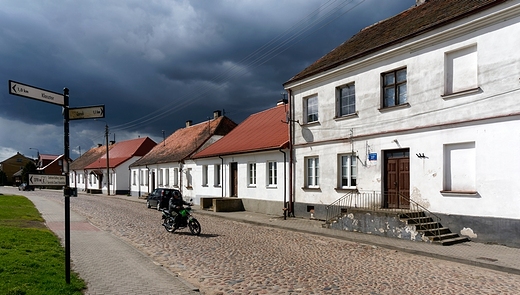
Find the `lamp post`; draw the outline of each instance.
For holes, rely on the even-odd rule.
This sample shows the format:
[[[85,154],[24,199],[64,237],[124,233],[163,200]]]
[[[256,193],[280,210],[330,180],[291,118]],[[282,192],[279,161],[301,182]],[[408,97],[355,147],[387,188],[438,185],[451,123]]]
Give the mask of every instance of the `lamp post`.
[[[28,149],[36,150],[37,152],[37,161],[39,161],[39,150],[36,148],[31,148],[31,147]]]

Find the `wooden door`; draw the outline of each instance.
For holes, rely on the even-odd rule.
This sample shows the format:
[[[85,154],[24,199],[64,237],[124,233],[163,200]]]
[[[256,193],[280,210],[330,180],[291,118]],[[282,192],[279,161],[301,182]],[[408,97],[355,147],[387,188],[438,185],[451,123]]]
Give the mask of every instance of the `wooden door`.
[[[233,197],[238,197],[238,171],[237,164],[236,162],[234,163],[230,163],[230,177],[231,175],[230,182],[230,196]]]
[[[409,192],[410,183],[409,166],[409,161],[408,152],[400,152],[388,152],[386,159],[386,175],[384,187],[385,187],[385,202],[384,207],[389,208],[396,208],[405,209],[409,208],[410,201]]]

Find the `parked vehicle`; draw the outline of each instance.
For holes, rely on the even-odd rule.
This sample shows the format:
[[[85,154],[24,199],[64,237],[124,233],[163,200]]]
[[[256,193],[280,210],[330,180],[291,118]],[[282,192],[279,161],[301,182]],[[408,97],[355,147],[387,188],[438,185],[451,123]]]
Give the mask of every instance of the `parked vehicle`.
[[[163,209],[162,212],[162,218],[163,222],[162,224],[168,232],[172,232],[172,233],[178,229],[180,229],[188,227],[193,235],[200,235],[201,229],[200,223],[198,222],[196,218],[191,215],[191,205],[188,205],[179,210],[178,216],[175,212],[170,212],[169,210]]]
[[[27,184],[27,183],[23,183],[17,188],[21,191],[34,191],[34,187]]]
[[[175,189],[162,188],[158,188],[148,195],[146,204],[147,208],[151,208],[153,207],[157,209],[159,211],[163,208],[168,208],[169,200],[172,196],[174,192],[179,192],[180,194],[179,190]]]

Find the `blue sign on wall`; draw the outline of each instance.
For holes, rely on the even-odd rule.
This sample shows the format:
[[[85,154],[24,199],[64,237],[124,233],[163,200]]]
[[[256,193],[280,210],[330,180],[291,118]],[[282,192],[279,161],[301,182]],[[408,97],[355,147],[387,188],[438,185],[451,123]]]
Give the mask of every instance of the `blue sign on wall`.
[[[369,156],[369,160],[372,161],[377,161],[377,153],[370,153]]]

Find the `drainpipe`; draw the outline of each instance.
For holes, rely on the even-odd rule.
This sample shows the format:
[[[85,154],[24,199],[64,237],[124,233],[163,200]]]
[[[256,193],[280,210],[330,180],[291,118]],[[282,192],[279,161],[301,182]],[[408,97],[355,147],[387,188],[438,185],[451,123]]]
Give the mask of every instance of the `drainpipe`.
[[[147,193],[150,193],[149,178],[150,169],[146,164],[145,167],[147,170],[148,171],[146,175],[148,176],[146,176],[148,180],[147,181]]]
[[[181,196],[184,196],[183,191],[183,175],[182,177],[183,173],[183,162],[179,162],[179,189],[181,193]]]
[[[88,176],[87,171],[88,170],[84,170],[83,172],[83,176],[82,178],[85,184],[85,187],[84,185],[85,192],[88,192],[88,181],[85,181],[85,177],[86,173]]]
[[[282,150],[284,149],[280,148],[279,151],[284,154],[284,187],[283,185],[284,192],[283,211],[284,220],[286,220],[287,214],[287,203],[286,198],[287,200],[286,191],[287,193],[286,184],[287,177],[286,172],[286,153]]]
[[[290,89],[288,89],[289,107],[290,107],[289,122],[290,122],[289,127],[289,151],[290,155],[289,160],[289,207],[288,205],[289,217],[291,213],[294,218],[294,213],[293,202],[294,204],[293,194],[295,190],[295,183],[293,179],[294,171],[294,150],[293,146],[294,138],[294,122],[295,124],[294,115],[294,99]]]
[[[136,171],[140,172],[138,174],[138,197],[141,197],[141,175],[140,171],[141,173],[141,168],[140,168]]]
[[[129,187],[128,195],[132,196],[131,195],[131,182],[132,184],[131,180],[132,172],[131,174],[131,169],[129,166],[129,176],[128,189]]]
[[[224,160],[220,155],[218,156],[221,160],[221,170],[220,168],[221,178],[220,182],[221,188],[221,196],[223,199],[224,195],[224,187],[223,182],[224,184],[223,177],[223,172],[224,166],[223,168],[224,162]]]

